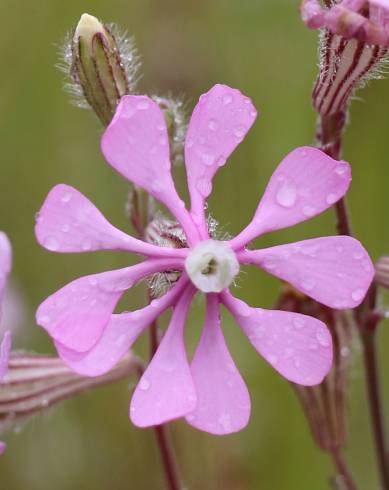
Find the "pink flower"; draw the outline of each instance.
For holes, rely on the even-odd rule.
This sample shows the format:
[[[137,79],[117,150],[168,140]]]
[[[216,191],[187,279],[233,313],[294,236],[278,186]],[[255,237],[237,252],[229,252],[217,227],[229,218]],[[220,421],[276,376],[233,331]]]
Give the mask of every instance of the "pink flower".
[[[321,321],[301,314],[252,308],[232,295],[229,289],[242,264],[253,264],[288,282],[316,300],[334,308],[353,308],[361,303],[373,277],[373,267],[368,255],[359,242],[347,236],[325,237],[258,250],[249,250],[245,247],[255,238],[265,233],[294,225],[326,210],[346,193],[351,180],[349,164],[332,159],[319,150],[311,147],[298,148],[285,157],[273,175],[250,224],[230,242],[210,239],[204,208],[205,202],[212,190],[213,177],[241,141],[258,115],[251,101],[237,90],[218,84],[201,97],[193,113],[186,136],[185,156],[191,207],[189,212],[175,190],[170,168],[168,135],[163,114],[157,104],[146,96],[126,96],[122,98],[114,118],[102,137],[102,151],[107,161],[121,174],[165,205],[181,224],[187,238],[188,248],[176,249],[148,244],[127,235],[110,224],[87,198],[71,187],[61,184],[51,190],[39,214],[36,227],[37,240],[47,249],[59,252],[78,252],[112,249],[132,252],[147,256],[144,262],[127,268],[83,277],[67,285],[44,301],[37,310],[37,321],[51,336],[62,359],[78,373],[89,376],[100,375],[113,368],[147,326],[168,308],[174,309],[169,326],[155,355],[135,389],[130,408],[130,419],[139,427],[157,425],[182,416],[196,428],[216,434],[237,432],[247,424],[250,412],[250,399],[246,386],[229,353],[220,325],[220,303],[228,309],[258,352],[286,379],[305,385],[319,384],[329,370],[332,362],[332,343],[330,333]],[[114,314],[114,309],[122,294],[141,279],[158,271],[182,270],[181,278],[164,296],[139,311]],[[200,342],[190,364],[187,358],[184,342],[184,328],[191,301],[198,291],[206,293],[206,316]]]
[[[1,306],[6,286],[8,276],[11,270],[12,258],[12,252],[11,245],[5,233],[0,232],[0,320],[1,318]],[[0,380],[3,378],[7,371],[9,355],[11,348],[11,332],[7,330],[4,334],[0,346]]]
[[[10,243],[6,235],[2,232],[0,232],[0,320],[1,318],[1,305],[4,293],[6,287],[7,279],[11,269],[12,259],[12,251]],[[0,345],[0,383],[7,371],[12,340],[11,333],[8,329],[3,336]],[[6,444],[2,441],[0,441],[0,455],[3,454],[6,448]]]
[[[332,32],[348,39],[354,38],[365,43],[389,47],[389,0],[341,0],[337,2],[333,2],[330,7],[322,7],[320,0],[303,0],[301,7],[301,12],[303,20],[310,28],[327,28]]]

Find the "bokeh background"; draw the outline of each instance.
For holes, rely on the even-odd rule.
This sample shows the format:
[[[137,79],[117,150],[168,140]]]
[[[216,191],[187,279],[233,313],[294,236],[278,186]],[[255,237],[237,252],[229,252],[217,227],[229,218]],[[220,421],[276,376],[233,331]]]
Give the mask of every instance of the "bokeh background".
[[[313,143],[315,117],[310,102],[310,93],[317,69],[317,34],[306,29],[299,18],[297,0],[114,0],[106,1],[66,0],[1,0],[0,59],[0,227],[10,235],[15,251],[13,282],[23,296],[25,313],[16,333],[16,346],[42,352],[53,352],[51,341],[34,323],[34,309],[44,297],[75,277],[133,263],[133,257],[118,253],[60,256],[45,251],[36,244],[33,233],[34,217],[50,187],[59,182],[71,184],[90,197],[115,225],[130,230],[124,207],[128,184],[105,164],[99,151],[100,126],[93,113],[70,106],[68,95],[62,90],[63,76],[56,68],[58,46],[82,13],[87,11],[107,22],[116,22],[134,36],[143,61],[140,93],[184,95],[190,112],[200,94],[219,81],[237,87],[253,99],[261,114],[247,138],[217,177],[209,209],[229,233],[236,233],[247,223],[276,164],[295,146]],[[164,489],[161,466],[152,431],[133,428],[126,417],[132,379],[74,398],[7,434],[8,450],[0,460],[0,487],[9,490],[127,489],[139,490]],[[301,408],[290,386],[259,357],[227,316],[224,325],[231,350],[248,384],[252,399],[252,416],[249,426],[238,434],[221,438],[198,432],[180,421],[171,425],[183,479],[188,490],[220,490],[325,490],[332,470],[328,458],[314,446]],[[389,79],[372,83],[352,106],[350,123],[345,140],[345,157],[352,163],[354,180],[349,197],[354,229],[375,258],[389,250],[388,188],[389,171],[388,122]],[[369,428],[360,351],[356,343],[351,373],[350,402],[350,442],[346,455],[363,490],[378,489]],[[279,283],[263,273],[250,270],[242,276],[236,294],[255,305],[270,307],[276,299]],[[297,227],[263,238],[259,243],[267,245],[334,233],[334,220],[331,210],[322,216]],[[386,406],[388,407],[389,335],[384,324],[379,338]],[[188,341],[191,350],[202,323],[202,306],[199,301],[188,324]],[[143,288],[136,288],[127,298],[129,307],[143,304]],[[146,356],[146,340],[140,340],[135,349]],[[175,171],[181,189],[184,183],[183,168]]]

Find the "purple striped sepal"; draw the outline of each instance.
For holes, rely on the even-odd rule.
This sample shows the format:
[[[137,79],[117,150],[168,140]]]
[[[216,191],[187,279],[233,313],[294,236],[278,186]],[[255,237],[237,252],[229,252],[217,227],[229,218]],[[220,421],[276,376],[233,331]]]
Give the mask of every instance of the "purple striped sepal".
[[[344,111],[353,92],[363,84],[386,54],[388,49],[378,45],[369,45],[356,39],[347,39],[328,30],[324,30],[322,36],[320,51],[320,72],[313,91],[313,104],[316,111],[322,116],[329,116]]]

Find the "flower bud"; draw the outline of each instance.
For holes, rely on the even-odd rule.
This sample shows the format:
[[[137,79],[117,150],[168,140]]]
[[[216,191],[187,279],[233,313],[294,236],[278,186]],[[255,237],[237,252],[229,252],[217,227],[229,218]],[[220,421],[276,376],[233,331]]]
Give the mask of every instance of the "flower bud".
[[[389,9],[379,4],[379,0],[359,0],[355,1],[345,0],[325,6],[321,5],[319,0],[303,0],[301,7],[302,18],[309,28],[322,29],[320,47],[320,72],[313,93],[313,104],[316,111],[322,116],[331,116],[345,111],[353,92],[367,81],[379,74],[379,64],[384,58],[387,52],[389,44]]]
[[[377,262],[375,266],[376,270],[376,282],[381,286],[387,289],[389,289],[389,256],[382,256]]]
[[[170,142],[170,152],[173,163],[178,164],[183,162],[183,158],[184,141],[187,129],[187,125],[184,108],[182,100],[164,97],[154,96],[152,97],[162,110],[164,114]]]
[[[131,43],[123,37],[118,37],[114,35],[111,29],[96,18],[88,14],[83,14],[76,27],[70,45],[64,51],[65,70],[69,72],[74,84],[69,87],[72,92],[83,96],[97,115],[104,126],[108,125],[114,114],[117,104],[122,96],[131,92],[134,87],[132,86],[137,67],[137,57]]]
[[[188,247],[186,237],[182,228],[177,222],[165,218],[162,214],[158,214],[149,224],[145,230],[144,237],[145,241],[152,244],[163,247],[178,248],[184,248]],[[166,293],[175,282],[177,282],[182,272],[173,270],[155,274],[151,277],[149,285],[150,296],[153,298],[157,298]]]
[[[68,368],[59,358],[48,356],[18,352],[12,352],[9,363],[8,372],[0,383],[0,433],[12,426],[21,422],[28,417],[41,412],[59,402],[77,395],[92,388],[100,386],[125,378],[139,370],[139,362],[136,357],[129,353],[118,363],[116,367],[107,374],[94,378],[80,376]]]

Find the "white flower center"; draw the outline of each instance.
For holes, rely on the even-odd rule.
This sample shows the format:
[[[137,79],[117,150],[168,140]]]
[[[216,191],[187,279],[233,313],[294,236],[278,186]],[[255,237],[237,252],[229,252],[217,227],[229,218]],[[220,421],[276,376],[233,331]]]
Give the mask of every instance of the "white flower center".
[[[208,293],[212,292],[217,293],[230,286],[234,278],[239,273],[239,263],[233,251],[224,242],[213,240],[207,240],[200,243],[191,251],[186,260],[185,265],[185,269],[194,285],[203,292]]]

